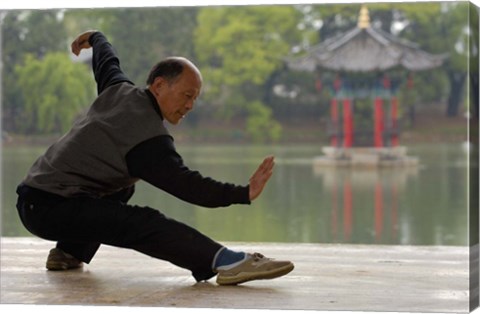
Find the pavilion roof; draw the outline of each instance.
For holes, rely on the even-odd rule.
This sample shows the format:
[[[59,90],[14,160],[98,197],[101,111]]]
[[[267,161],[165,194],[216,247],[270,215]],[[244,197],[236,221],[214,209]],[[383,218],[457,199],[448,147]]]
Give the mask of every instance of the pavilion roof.
[[[360,15],[358,26],[346,32],[330,38],[315,46],[309,49],[304,56],[287,59],[288,67],[295,70],[315,71],[317,67],[335,71],[358,72],[383,71],[399,66],[403,67],[411,71],[415,71],[428,70],[442,65],[447,56],[446,54],[438,55],[434,55],[421,50],[417,44],[394,36],[380,29],[371,27],[369,22],[368,11],[366,11],[367,16],[365,18],[365,12],[366,8],[363,7]]]

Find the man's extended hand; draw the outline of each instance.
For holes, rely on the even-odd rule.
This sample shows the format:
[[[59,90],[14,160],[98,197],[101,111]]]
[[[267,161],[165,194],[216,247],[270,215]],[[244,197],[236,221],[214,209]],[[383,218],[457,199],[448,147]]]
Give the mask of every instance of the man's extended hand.
[[[250,179],[249,194],[250,200],[252,201],[260,195],[267,182],[270,178],[273,172],[274,162],[274,156],[267,156],[263,161]]]
[[[95,30],[91,30],[85,32],[81,34],[73,41],[71,45],[71,49],[74,54],[78,56],[81,50],[83,49],[87,49],[91,47],[89,40],[90,35],[96,32]]]

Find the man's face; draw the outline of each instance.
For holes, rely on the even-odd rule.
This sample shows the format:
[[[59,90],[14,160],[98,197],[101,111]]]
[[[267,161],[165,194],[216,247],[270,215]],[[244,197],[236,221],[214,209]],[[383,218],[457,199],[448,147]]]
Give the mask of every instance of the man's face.
[[[181,119],[185,117],[188,112],[193,109],[194,103],[200,92],[202,83],[202,80],[199,73],[188,67],[185,67],[183,71],[177,79],[172,84],[160,77],[155,80],[154,86],[157,100],[159,104],[163,117],[171,124],[178,124]]]

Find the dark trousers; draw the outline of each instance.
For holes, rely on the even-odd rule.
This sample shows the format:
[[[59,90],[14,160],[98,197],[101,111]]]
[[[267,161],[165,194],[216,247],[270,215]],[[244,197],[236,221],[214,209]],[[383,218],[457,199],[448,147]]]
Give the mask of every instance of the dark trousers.
[[[17,206],[22,223],[33,234],[48,240],[57,241],[57,247],[80,260],[89,263],[101,244],[132,249],[156,258],[168,261],[180,267],[189,269],[197,281],[206,280],[216,275],[212,270],[212,263],[215,255],[222,246],[196,230],[182,223],[169,218],[164,215],[157,210],[147,207],[134,206],[126,204],[125,199],[121,200],[117,197],[97,199],[83,197],[77,198],[35,201],[19,195]]]

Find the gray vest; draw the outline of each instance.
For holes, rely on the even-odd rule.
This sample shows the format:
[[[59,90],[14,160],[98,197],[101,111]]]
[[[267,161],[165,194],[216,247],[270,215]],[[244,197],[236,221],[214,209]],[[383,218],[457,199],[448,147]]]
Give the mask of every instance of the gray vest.
[[[155,110],[149,97],[144,90],[125,83],[120,83],[107,88],[95,101],[85,116],[76,122],[70,131],[49,147],[45,154],[35,162],[24,181],[29,186],[48,192],[67,197],[82,196],[100,197],[114,193],[135,183],[138,179],[129,175],[125,157],[128,152],[139,143],[157,136],[169,134],[161,118]]]

